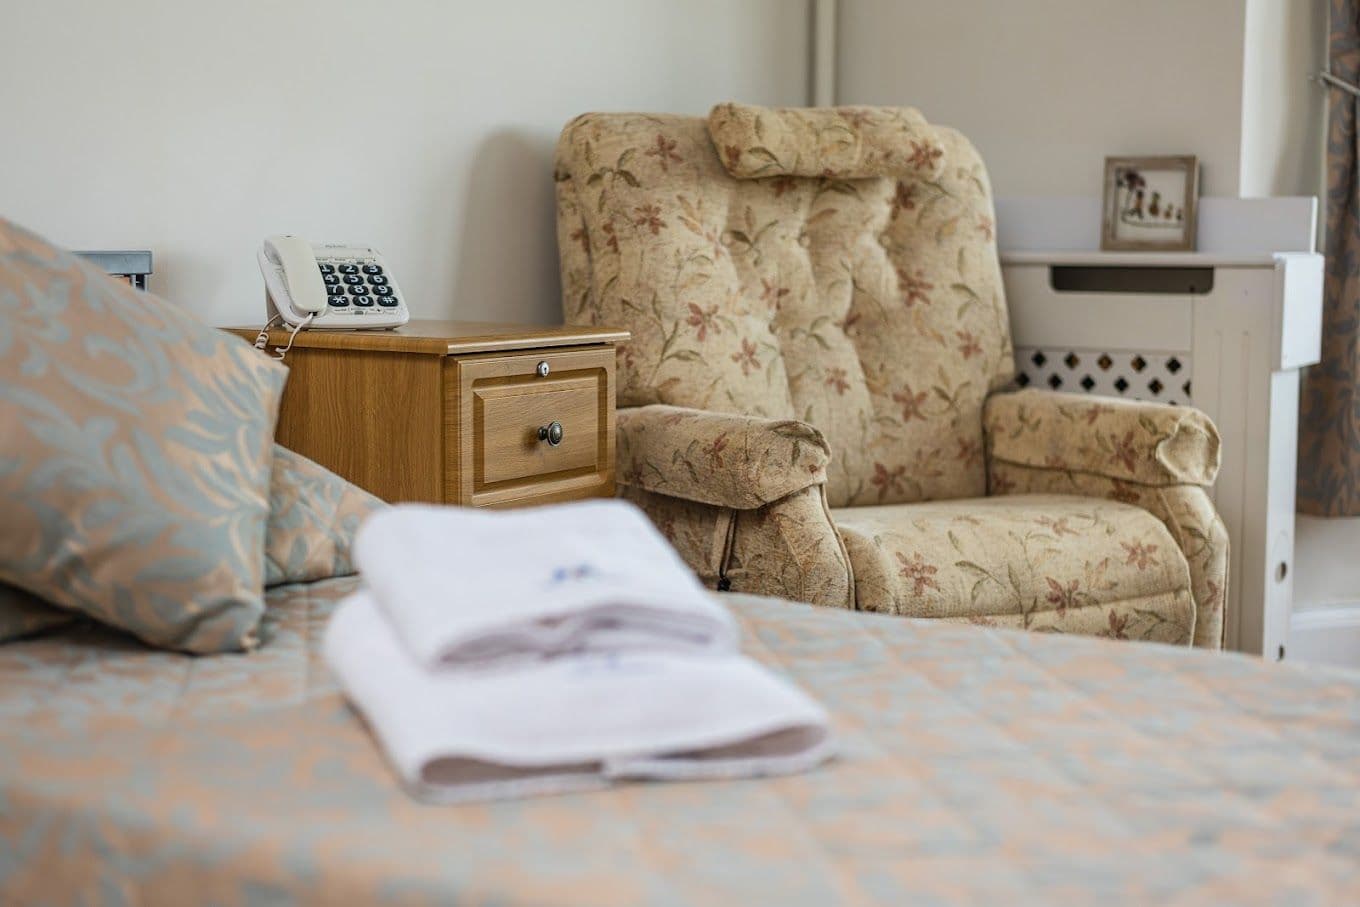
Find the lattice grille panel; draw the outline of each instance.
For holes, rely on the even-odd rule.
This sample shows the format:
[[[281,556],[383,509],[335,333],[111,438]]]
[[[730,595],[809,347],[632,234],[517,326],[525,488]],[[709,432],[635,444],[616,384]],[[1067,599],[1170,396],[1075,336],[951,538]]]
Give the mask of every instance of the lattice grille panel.
[[[1029,347],[1016,347],[1017,384],[1022,387],[1030,386],[1077,393],[1082,392],[1173,404],[1192,404],[1191,383],[1191,358],[1189,354],[1153,354]]]

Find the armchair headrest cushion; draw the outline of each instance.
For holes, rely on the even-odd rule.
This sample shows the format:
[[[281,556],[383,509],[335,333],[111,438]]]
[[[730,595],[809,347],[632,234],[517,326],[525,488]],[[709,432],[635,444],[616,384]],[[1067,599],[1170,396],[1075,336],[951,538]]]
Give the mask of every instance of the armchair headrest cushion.
[[[821,177],[847,179],[911,176],[931,180],[939,178],[945,166],[943,145],[918,110],[911,108],[876,107],[774,108],[728,103],[716,105],[709,114],[708,131],[724,166],[734,178],[747,179],[778,177]]]

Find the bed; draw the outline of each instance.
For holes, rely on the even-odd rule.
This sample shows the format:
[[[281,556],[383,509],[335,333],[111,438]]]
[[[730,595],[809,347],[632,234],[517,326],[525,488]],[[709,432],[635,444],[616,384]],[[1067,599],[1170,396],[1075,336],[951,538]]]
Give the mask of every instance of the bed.
[[[1042,902],[1329,903],[1360,901],[1360,675],[1165,646],[1019,633],[813,608],[770,599],[725,597],[743,625],[747,651],[817,695],[834,713],[842,755],[822,771],[774,780],[632,786],[596,793],[458,807],[424,807],[403,794],[361,721],[348,707],[318,655],[327,614],[357,580],[342,578],[271,589],[262,648],[249,655],[189,656],[157,651],[91,623],[0,646],[0,899],[5,903],[210,904],[306,903],[585,904]]]

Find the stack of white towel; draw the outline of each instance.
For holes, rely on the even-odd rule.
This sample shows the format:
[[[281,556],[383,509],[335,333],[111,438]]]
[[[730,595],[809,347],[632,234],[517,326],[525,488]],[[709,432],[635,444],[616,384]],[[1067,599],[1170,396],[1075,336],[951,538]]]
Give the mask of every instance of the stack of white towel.
[[[729,614],[703,587],[640,511],[622,501],[591,502],[505,512],[404,505],[382,511],[366,521],[355,543],[355,560],[367,585],[340,605],[325,633],[325,657],[353,703],[362,712],[406,786],[421,799],[449,802],[596,788],[622,780],[722,778],[802,772],[831,756],[832,746],[827,713],[804,693],[739,653],[737,627]]]

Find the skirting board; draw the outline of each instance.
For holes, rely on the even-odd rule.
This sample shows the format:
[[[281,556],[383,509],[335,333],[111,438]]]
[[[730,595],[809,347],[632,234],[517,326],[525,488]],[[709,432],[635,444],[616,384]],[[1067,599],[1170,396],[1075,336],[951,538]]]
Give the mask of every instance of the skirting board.
[[[1291,613],[1286,651],[1286,659],[1360,667],[1360,564],[1354,556],[1360,541],[1360,518],[1322,518],[1300,514],[1296,521],[1294,607]]]
[[[1286,659],[1291,661],[1327,664],[1351,668],[1360,668],[1360,600],[1349,604],[1295,611],[1291,616]]]

